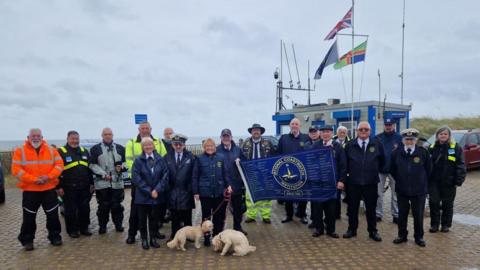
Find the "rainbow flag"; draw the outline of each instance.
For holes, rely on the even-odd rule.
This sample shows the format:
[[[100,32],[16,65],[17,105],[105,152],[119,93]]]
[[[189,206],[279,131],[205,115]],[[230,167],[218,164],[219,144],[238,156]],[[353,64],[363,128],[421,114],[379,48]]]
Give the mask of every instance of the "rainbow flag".
[[[367,40],[356,47],[351,51],[342,56],[334,66],[334,69],[339,69],[345,66],[359,62],[364,61],[366,52]],[[352,59],[352,55],[353,57],[353,62]]]

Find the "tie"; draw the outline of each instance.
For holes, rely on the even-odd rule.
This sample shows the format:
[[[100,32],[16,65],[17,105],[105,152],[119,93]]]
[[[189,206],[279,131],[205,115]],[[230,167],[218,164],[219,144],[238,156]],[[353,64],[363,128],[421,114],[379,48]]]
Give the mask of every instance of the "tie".
[[[153,169],[155,164],[153,157],[149,156],[151,157],[148,157],[148,165],[149,167],[152,171],[153,173]]]
[[[327,146],[327,142],[324,141],[324,144],[322,145]]]
[[[364,140],[362,143],[362,151],[365,152],[366,150],[366,143]]]
[[[259,158],[258,153],[258,143],[254,143],[254,159],[258,159]]]
[[[412,149],[411,148],[407,148],[407,155],[410,156],[411,156],[411,153]]]
[[[181,162],[181,158],[180,153],[177,153],[176,165],[178,168]]]

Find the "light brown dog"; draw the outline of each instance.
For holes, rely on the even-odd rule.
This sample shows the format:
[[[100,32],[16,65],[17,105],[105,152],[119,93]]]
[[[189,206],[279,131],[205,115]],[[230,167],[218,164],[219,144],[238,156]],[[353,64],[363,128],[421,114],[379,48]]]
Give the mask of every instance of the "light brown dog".
[[[231,229],[227,229],[217,235],[212,239],[213,249],[217,252],[222,251],[221,254],[223,256],[227,254],[232,248],[234,252],[232,255],[237,256],[244,256],[251,252],[255,252],[256,248],[257,247],[249,245],[249,242],[246,236],[241,232]]]
[[[191,240],[195,242],[195,246],[197,249],[201,247],[200,240],[204,234],[204,233],[209,232],[213,229],[213,224],[210,220],[206,220],[199,226],[186,226],[177,231],[174,237],[175,238],[166,244],[171,249],[176,248],[183,251],[186,251],[185,247],[186,239]]]

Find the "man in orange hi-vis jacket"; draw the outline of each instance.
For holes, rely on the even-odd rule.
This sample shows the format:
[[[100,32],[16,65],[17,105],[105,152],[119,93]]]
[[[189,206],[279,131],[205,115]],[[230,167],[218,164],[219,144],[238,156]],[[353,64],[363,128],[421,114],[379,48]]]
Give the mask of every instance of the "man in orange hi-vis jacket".
[[[63,170],[63,162],[56,149],[48,145],[43,139],[42,133],[40,129],[31,129],[24,145],[16,149],[12,161],[12,174],[19,179],[18,187],[23,190],[22,199],[23,217],[23,221],[18,239],[27,251],[34,249],[33,242],[35,237],[36,225],[36,214],[41,204],[47,218],[47,222],[48,238],[53,246],[58,246],[62,245],[62,240],[60,235],[61,229],[58,213],[58,202],[55,188],[58,184],[58,178]]]

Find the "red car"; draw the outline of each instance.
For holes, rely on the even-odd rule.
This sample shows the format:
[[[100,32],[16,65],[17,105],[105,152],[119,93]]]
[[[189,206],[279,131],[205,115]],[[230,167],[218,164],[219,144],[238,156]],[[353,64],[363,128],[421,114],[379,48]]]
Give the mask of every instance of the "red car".
[[[459,145],[463,148],[466,168],[469,169],[480,167],[480,129],[475,129],[473,130],[452,130],[452,136]],[[433,135],[428,141],[431,145],[435,140],[435,135]]]

